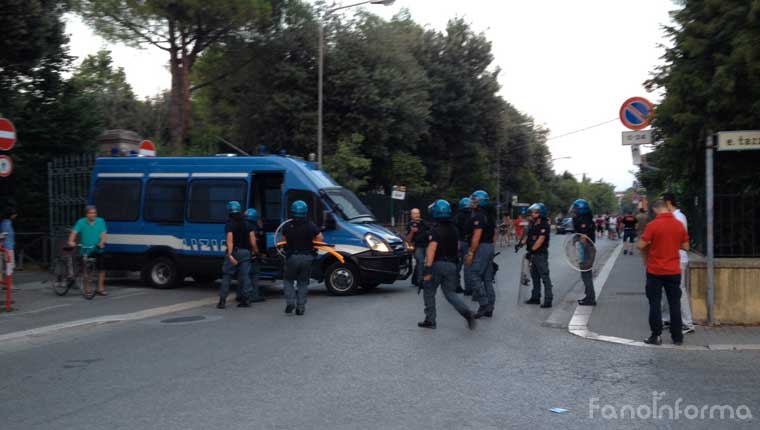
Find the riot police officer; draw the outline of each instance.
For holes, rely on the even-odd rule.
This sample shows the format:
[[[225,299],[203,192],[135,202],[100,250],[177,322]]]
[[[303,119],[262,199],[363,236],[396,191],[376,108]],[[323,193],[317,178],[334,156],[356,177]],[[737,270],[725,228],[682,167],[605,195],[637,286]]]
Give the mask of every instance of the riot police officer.
[[[472,312],[455,292],[456,286],[458,280],[457,263],[459,256],[459,236],[457,228],[451,219],[452,213],[450,204],[444,200],[437,200],[430,207],[431,216],[436,222],[430,231],[423,273],[424,308],[425,320],[418,323],[418,327],[436,329],[436,308],[435,295],[440,285],[446,299],[467,321],[468,328],[475,329],[475,319]]]
[[[495,303],[495,294],[493,282],[494,273],[493,269],[494,243],[496,232],[494,219],[486,213],[490,199],[487,192],[479,190],[471,194],[472,215],[468,223],[467,234],[469,239],[468,250],[465,256],[465,265],[469,267],[473,299],[477,298],[480,307],[474,315],[476,319],[484,316],[492,317]]]
[[[586,238],[581,238],[578,240],[595,242],[595,227],[592,212],[589,203],[584,199],[576,199],[571,208],[571,214],[573,218],[574,232],[588,237]],[[586,306],[595,306],[596,304],[592,273],[591,270],[581,271],[581,278],[585,287],[585,297],[578,301],[579,305]]]
[[[224,309],[232,277],[237,275],[238,285],[238,307],[249,307],[250,281],[249,275],[250,271],[251,252],[254,246],[255,239],[241,213],[242,208],[238,201],[228,201],[227,208],[229,219],[225,226],[226,240],[226,256],[223,266],[223,280],[219,295],[218,309]]]
[[[551,308],[553,299],[552,285],[549,274],[548,252],[550,235],[550,225],[546,217],[547,213],[546,208],[542,203],[534,203],[528,209],[531,216],[531,220],[525,240],[527,246],[526,259],[531,260],[531,275],[533,286],[530,299],[525,302],[527,304],[540,304],[542,308]],[[541,305],[541,281],[544,286],[544,301]],[[522,241],[519,246],[523,245]]]
[[[405,237],[406,241],[414,246],[414,253],[415,265],[412,282],[414,286],[422,288],[422,269],[424,264],[425,252],[428,242],[429,233],[427,223],[421,217],[420,209],[414,208],[410,212],[411,218],[407,225],[407,233]]]
[[[252,303],[264,302],[266,300],[261,293],[259,281],[260,265],[260,249],[262,233],[258,225],[259,215],[255,208],[250,208],[245,211],[245,216],[249,229],[254,237],[251,260],[250,269],[251,292],[249,301]]]
[[[458,285],[457,292],[463,292],[465,296],[472,296],[471,280],[469,278],[469,266],[463,265],[464,257],[468,250],[467,225],[471,216],[471,201],[469,197],[465,197],[460,200],[458,206],[458,210],[455,219],[455,224],[458,230],[459,236],[459,245],[460,253],[457,268]],[[464,284],[464,288],[462,290],[462,284]]]
[[[285,313],[291,314],[295,308],[297,315],[304,315],[310,277],[311,267],[315,257],[315,252],[313,242],[323,240],[321,232],[316,225],[307,219],[308,205],[303,201],[299,200],[292,203],[290,210],[293,219],[282,228],[282,237],[286,241],[285,250],[286,256],[283,285],[286,302]],[[294,285],[297,284],[297,292]]]

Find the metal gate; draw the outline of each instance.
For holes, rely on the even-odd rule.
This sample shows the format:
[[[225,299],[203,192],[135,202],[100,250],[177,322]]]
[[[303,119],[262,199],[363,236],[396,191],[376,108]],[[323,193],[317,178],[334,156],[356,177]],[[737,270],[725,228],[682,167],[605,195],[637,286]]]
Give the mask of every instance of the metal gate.
[[[77,154],[54,158],[48,165],[49,230],[50,234],[51,257],[57,256],[62,241],[66,239],[71,228],[77,220],[83,216],[83,212],[87,202],[91,174],[95,161],[95,154]]]

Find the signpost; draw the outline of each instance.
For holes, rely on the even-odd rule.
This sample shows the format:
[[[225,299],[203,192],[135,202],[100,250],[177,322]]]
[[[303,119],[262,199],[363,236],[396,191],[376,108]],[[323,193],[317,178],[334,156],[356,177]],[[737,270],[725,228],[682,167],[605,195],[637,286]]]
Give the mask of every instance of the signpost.
[[[144,157],[156,157],[156,148],[154,144],[149,140],[144,140],[140,145],[138,155]]]
[[[642,156],[639,145],[632,145],[631,148],[633,163],[633,164],[637,166],[641,166],[642,164]]]
[[[5,151],[10,151],[14,146],[16,142],[16,132],[15,128],[13,124],[10,120],[4,118],[0,118],[0,150]]]
[[[391,216],[391,226],[395,228],[395,219],[394,204],[394,200],[405,200],[406,190],[407,190],[405,186],[393,186],[391,196],[390,206]]]
[[[635,131],[643,129],[650,125],[654,110],[653,104],[646,99],[641,97],[632,97],[625,101],[620,108],[619,115],[621,121],[625,127]]]
[[[5,155],[0,155],[0,177],[7,177],[11,175],[13,171],[13,166],[12,159]]]

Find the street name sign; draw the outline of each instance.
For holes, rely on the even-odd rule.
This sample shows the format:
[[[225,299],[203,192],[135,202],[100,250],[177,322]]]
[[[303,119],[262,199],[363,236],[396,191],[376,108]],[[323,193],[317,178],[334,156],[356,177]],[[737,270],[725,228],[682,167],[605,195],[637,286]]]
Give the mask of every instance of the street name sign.
[[[622,145],[649,145],[653,144],[652,130],[641,130],[639,131],[634,131],[622,132]]]
[[[632,97],[625,101],[622,105],[619,111],[619,116],[622,123],[625,127],[635,131],[643,129],[650,125],[654,108],[652,103],[646,99],[641,97]]]
[[[392,194],[391,195],[392,199],[399,200],[405,200],[406,188],[405,186],[393,186]]]
[[[718,133],[718,151],[733,151],[756,150],[760,150],[760,130],[753,130],[749,131],[726,131]]]

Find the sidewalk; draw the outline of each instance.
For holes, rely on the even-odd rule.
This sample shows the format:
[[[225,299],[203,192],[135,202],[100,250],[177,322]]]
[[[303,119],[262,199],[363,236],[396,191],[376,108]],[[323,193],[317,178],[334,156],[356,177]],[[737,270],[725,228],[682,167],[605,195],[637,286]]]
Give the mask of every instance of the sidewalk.
[[[625,255],[621,252],[617,259],[598,299],[598,305],[591,310],[591,315],[588,321],[588,330],[599,335],[627,339],[638,343],[649,336],[648,315],[648,303],[645,293],[645,272],[640,255]],[[711,349],[753,349],[760,348],[760,327],[723,326],[717,327],[707,327],[696,325],[694,333],[685,336],[684,345],[688,347],[705,347]],[[663,331],[663,344],[670,344],[669,332]]]

